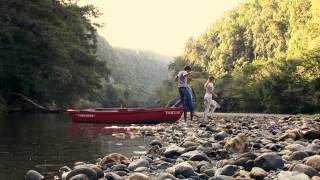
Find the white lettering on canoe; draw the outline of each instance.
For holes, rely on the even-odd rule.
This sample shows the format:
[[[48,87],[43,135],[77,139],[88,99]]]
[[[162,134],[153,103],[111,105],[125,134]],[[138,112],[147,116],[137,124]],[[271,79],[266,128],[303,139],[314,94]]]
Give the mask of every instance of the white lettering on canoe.
[[[75,114],[79,117],[81,117],[92,118],[96,116],[95,114]]]
[[[171,114],[181,114],[181,112],[179,111],[165,111],[166,115]]]

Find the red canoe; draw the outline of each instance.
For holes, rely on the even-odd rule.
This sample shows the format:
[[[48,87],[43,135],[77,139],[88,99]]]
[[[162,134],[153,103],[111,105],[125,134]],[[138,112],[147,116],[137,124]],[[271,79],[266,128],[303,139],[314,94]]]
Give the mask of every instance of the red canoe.
[[[162,123],[166,122],[171,123],[175,122],[179,120],[184,110],[184,107],[178,107],[176,108],[145,108],[147,109],[139,108],[115,108],[93,109],[78,110],[72,109],[68,109],[67,111],[70,117],[74,122],[95,123],[121,124],[130,124],[153,123]]]

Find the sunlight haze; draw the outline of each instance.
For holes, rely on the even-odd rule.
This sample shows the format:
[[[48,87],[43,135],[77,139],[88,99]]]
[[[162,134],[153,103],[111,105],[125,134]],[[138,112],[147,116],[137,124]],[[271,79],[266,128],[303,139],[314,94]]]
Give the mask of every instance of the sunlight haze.
[[[129,48],[134,49],[144,49],[154,51],[164,55],[177,56],[182,53],[186,41],[191,37],[197,36],[206,30],[217,18],[221,17],[226,10],[231,10],[244,0],[162,0],[80,0],[79,5],[90,4],[94,5],[104,14],[93,22],[104,23],[104,27],[98,30],[99,34],[103,36],[112,46]]]

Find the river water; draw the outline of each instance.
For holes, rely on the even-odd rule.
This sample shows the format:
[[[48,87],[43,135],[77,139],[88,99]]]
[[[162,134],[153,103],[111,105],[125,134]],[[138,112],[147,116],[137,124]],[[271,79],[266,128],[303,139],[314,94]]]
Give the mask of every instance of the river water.
[[[21,180],[24,175],[28,170],[33,169],[38,171],[44,175],[48,179],[52,179],[53,175],[57,174],[57,170],[64,165],[71,167],[74,162],[81,161],[94,163],[94,160],[114,152],[120,153],[129,156],[140,153],[148,143],[148,139],[142,137],[133,139],[128,138],[124,139],[115,138],[112,134],[121,131],[117,128],[110,128],[103,124],[86,124],[72,123],[65,114],[0,114],[0,180]]]

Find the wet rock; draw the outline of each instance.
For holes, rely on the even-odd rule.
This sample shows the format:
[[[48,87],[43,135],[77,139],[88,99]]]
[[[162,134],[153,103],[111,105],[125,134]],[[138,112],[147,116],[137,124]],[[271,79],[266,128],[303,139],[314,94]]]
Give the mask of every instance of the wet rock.
[[[101,160],[100,164],[102,167],[107,164],[112,163],[118,163],[127,162],[128,160],[129,159],[125,156],[121,154],[115,153],[111,153],[113,154],[110,154],[106,156]]]
[[[168,162],[163,162],[157,165],[157,169],[167,169],[167,168],[172,166],[172,164]]]
[[[293,152],[298,151],[303,151],[305,148],[306,147],[300,144],[288,144],[290,145],[286,146],[286,148]]]
[[[290,161],[295,160],[302,160],[310,155],[306,152],[302,151],[297,151],[295,152],[294,152],[290,155],[289,160],[292,160]]]
[[[96,180],[97,178],[97,174],[95,170],[91,168],[85,167],[80,167],[82,168],[78,168],[73,170],[69,173],[68,174],[66,177],[66,180],[68,180],[72,178],[74,176],[79,175],[77,174],[82,174],[86,175],[89,179],[90,180]]]
[[[38,172],[34,170],[30,170],[25,174],[24,179],[25,180],[40,180],[44,179],[44,176],[43,176]]]
[[[302,164],[293,164],[290,168],[289,170],[291,171],[295,171],[303,173],[309,176],[310,177],[317,176],[318,174],[317,170],[316,170],[313,168],[309,166]]]
[[[264,145],[260,143],[254,143],[253,146],[253,148],[258,149],[260,149],[264,147]]]
[[[167,169],[166,172],[167,172],[177,177],[178,175],[182,175],[183,177],[188,178],[192,176],[193,176],[197,175],[195,174],[193,166],[192,167],[189,163],[185,162],[182,162]]]
[[[129,164],[128,169],[132,171],[139,167],[147,167],[148,169],[149,165],[149,161],[145,159],[140,159],[136,160],[132,162]]]
[[[180,147],[174,144],[172,145],[171,145],[168,147],[166,149],[163,153],[163,155],[167,158],[172,158],[176,156],[179,156],[184,152],[185,148]]]
[[[309,153],[311,155],[315,155],[316,154],[319,149],[320,151],[320,144],[310,144],[312,145],[308,145],[305,151]]]
[[[212,169],[207,169],[202,172],[205,174],[209,177],[213,177],[215,175],[215,171]]]
[[[284,147],[278,144],[273,144],[269,146],[268,149],[270,149],[270,150],[278,152],[282,150],[283,148]]]
[[[280,157],[275,153],[265,153],[261,155],[254,160],[254,166],[259,167],[267,171],[280,169],[284,167],[284,163],[281,157]]]
[[[254,165],[254,159],[258,157],[253,153],[250,152],[242,154],[239,158],[232,162],[230,163],[233,165],[241,166],[244,167],[245,170],[250,171]]]
[[[221,131],[223,132],[220,132],[214,135],[214,139],[218,141],[224,140],[228,135],[225,131]]]
[[[281,171],[278,175],[278,177],[277,175],[278,180],[310,180],[310,179],[306,174],[299,172],[294,172],[296,171],[292,172],[286,171]]]
[[[305,165],[309,166],[317,170],[318,171],[320,171],[320,155],[315,155],[310,157],[309,157],[305,163]]]
[[[192,147],[196,147],[200,144],[198,143],[197,143],[189,141],[185,141],[182,145],[182,147],[187,148]]]
[[[70,180],[90,180],[86,175],[82,174],[77,174],[79,175],[76,175],[70,178]]]
[[[177,180],[177,178],[172,175],[168,173],[162,173],[156,178],[154,179],[157,180]]]
[[[220,175],[233,176],[238,170],[239,172],[239,167],[235,165],[228,165],[224,166],[225,167],[219,169],[216,171],[216,175]]]
[[[113,166],[112,167],[112,171],[128,171],[129,173],[129,170],[126,165],[122,164],[117,164]]]
[[[249,176],[250,174],[250,178],[251,177],[257,180],[263,180],[265,176],[266,177],[268,175],[266,171],[263,169],[258,167],[254,167],[250,172]]]
[[[96,173],[97,174],[97,178],[99,179],[105,176],[104,175],[104,174],[102,170],[98,165],[92,164],[81,164],[83,165],[78,165],[73,168],[76,169],[84,168],[84,167],[93,169]]]
[[[186,157],[190,159],[192,161],[210,161],[210,160],[206,154],[202,152],[196,150],[194,151],[187,152],[181,155],[181,157]]]
[[[106,173],[104,177],[106,178],[104,179],[111,180],[124,180],[124,178],[113,172],[109,172],[107,173]]]
[[[150,142],[149,145],[152,146],[157,146],[161,148],[162,148],[162,144],[161,141],[157,140],[154,140]]]
[[[320,131],[316,130],[308,130],[310,131],[306,131],[303,136],[304,138],[309,139],[320,139]]]
[[[148,176],[142,173],[135,173],[131,175],[128,177],[128,180],[150,180],[152,179]]]
[[[124,171],[112,171],[115,173],[120,176],[127,176],[128,174],[128,172]]]

